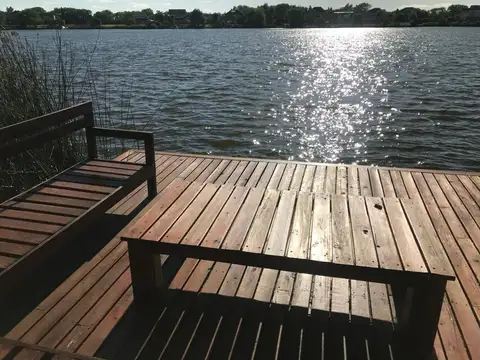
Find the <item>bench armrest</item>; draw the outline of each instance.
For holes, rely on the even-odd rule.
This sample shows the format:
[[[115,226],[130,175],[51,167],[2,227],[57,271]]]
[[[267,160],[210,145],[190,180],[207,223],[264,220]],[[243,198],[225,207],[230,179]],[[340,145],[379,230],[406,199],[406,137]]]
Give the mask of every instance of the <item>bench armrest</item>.
[[[89,158],[93,159],[97,157],[96,141],[95,140],[96,137],[109,137],[125,139],[138,140],[144,141],[145,149],[145,161],[146,165],[153,165],[155,161],[154,146],[154,138],[152,132],[129,130],[114,129],[98,127],[87,127],[87,142],[88,152]]]
[[[110,137],[126,139],[138,140],[142,140],[147,141],[151,138],[153,139],[153,134],[154,133],[150,132],[131,130],[114,129],[99,127],[92,127],[91,130],[94,136],[105,137]]]
[[[112,129],[92,126],[94,127],[86,127],[87,145],[89,159],[93,159],[97,158],[96,137],[110,137],[126,139],[139,140],[144,141],[145,153],[145,164],[151,173],[147,182],[148,188],[148,193],[150,198],[155,197],[157,192],[156,185],[156,168],[155,161],[154,138],[153,133],[149,132],[129,130]]]

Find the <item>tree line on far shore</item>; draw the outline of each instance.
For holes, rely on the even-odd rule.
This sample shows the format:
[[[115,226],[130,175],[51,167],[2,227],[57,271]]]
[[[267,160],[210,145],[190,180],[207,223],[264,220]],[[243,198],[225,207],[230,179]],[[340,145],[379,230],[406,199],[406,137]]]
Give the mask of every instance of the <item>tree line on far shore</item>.
[[[266,4],[256,7],[251,7],[243,5],[236,6],[226,13],[204,13],[198,9],[188,12],[184,10],[154,11],[149,8],[138,11],[126,11],[113,13],[109,10],[95,12],[85,9],[61,7],[48,11],[39,6],[22,10],[16,10],[11,7],[6,8],[6,11],[0,11],[0,27],[25,29],[30,28],[54,28],[64,26],[75,28],[102,28],[106,27],[157,28],[188,27],[196,28],[211,27],[215,28],[228,27],[324,27],[347,26],[459,26],[465,25],[480,26],[480,6],[451,5],[447,8],[441,7],[427,10],[411,7],[389,11],[379,8],[373,8],[369,3],[362,3],[358,5],[347,4],[339,9],[316,7],[306,7],[284,4],[270,5]]]

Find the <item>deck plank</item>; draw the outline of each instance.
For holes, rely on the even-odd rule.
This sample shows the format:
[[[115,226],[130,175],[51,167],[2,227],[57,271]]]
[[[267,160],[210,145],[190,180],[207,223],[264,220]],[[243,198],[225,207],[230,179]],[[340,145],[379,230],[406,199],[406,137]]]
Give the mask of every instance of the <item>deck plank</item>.
[[[316,166],[314,178],[312,191],[317,193],[321,193],[325,192],[325,182],[326,170],[326,166],[322,165],[323,166]]]
[[[458,280],[449,284],[435,346],[441,359],[469,359],[478,352],[480,298],[479,293],[480,268],[478,244],[475,233],[480,181],[478,176],[417,170],[378,168],[378,173],[383,195],[392,199],[383,199],[385,215],[394,235],[412,240],[413,234],[403,219],[398,223],[393,221],[401,216],[397,198],[420,198],[425,206],[423,217],[430,219],[454,269]],[[257,268],[187,259],[172,283],[171,288],[188,289],[202,293],[216,293],[226,296],[235,296],[292,306],[303,310],[310,303],[312,314],[351,314],[352,319],[373,319],[391,324],[394,317],[389,300],[388,288],[384,285],[350,281],[345,287],[341,279],[333,284],[331,278],[261,269]],[[329,199],[320,194],[329,190],[338,193],[343,191],[342,166],[346,171],[346,193],[353,195],[365,194],[362,184],[367,185],[371,194],[378,194],[378,187],[369,167],[343,165],[330,167],[335,169],[335,187],[327,181],[328,166],[285,162],[274,162],[252,159],[227,159],[197,156],[175,156],[171,154],[161,154],[161,164],[157,164],[157,181],[164,189],[178,178],[218,184],[242,185],[301,190],[322,190],[311,196],[312,244],[323,236],[331,244],[332,218]],[[89,295],[92,288],[126,253],[126,246],[116,238],[105,253],[85,270],[81,267],[75,281],[62,285],[63,289],[33,312],[12,334],[27,338],[38,331],[44,315],[52,313],[45,335],[39,341],[88,355],[94,355],[131,305],[133,298],[132,289],[128,285],[128,271],[118,272],[118,278],[95,295],[95,305],[89,307]],[[203,221],[204,210],[198,217],[198,236],[194,241],[208,241],[213,246],[218,246],[229,233],[247,193],[231,194],[225,204],[233,209],[223,221],[214,219],[221,202],[213,207],[212,203],[223,187],[210,200],[207,206],[210,216]],[[53,217],[49,223],[60,226],[64,210],[83,211],[79,208],[28,202],[12,208],[11,212],[0,218],[16,219],[23,206],[32,206]],[[182,337],[187,335],[183,353],[190,357],[203,328],[205,318],[199,317]],[[116,208],[116,213],[128,213],[146,197],[146,187],[141,186],[134,195],[125,199]],[[364,235],[358,231],[369,222],[355,216],[355,211],[351,211],[351,244],[355,245],[355,236]],[[243,325],[236,326],[235,340],[229,346],[233,357],[241,355]],[[335,250],[333,246],[327,249],[318,249],[312,245],[312,255],[329,262]],[[188,327],[185,316],[174,332],[175,339]],[[270,224],[265,224],[259,237],[269,238]],[[279,349],[283,349],[285,340],[280,331],[276,340]],[[79,320],[71,313],[75,307],[86,315]],[[165,356],[171,353],[176,340],[163,348]],[[141,161],[142,153],[134,150],[129,158]],[[219,322],[217,336],[211,343],[219,340],[223,328]],[[295,232],[296,215],[294,211],[291,237]],[[246,229],[245,240],[256,225],[250,224],[251,230]],[[243,235],[239,232],[235,242],[239,243]],[[399,249],[403,263],[410,266]],[[221,171],[216,170],[226,160],[226,164]],[[367,172],[367,182],[360,174]],[[287,242],[287,252],[294,245]],[[28,247],[28,242],[15,242]],[[167,328],[167,337],[174,331]],[[267,169],[274,169],[269,176]],[[115,169],[117,164],[107,165]],[[70,189],[83,191],[87,188]],[[342,213],[334,208],[333,213]],[[65,316],[67,323],[61,321]],[[69,188],[61,184],[60,188]],[[414,231],[418,224],[413,224]]]
[[[337,170],[337,179],[336,194],[339,195],[346,195],[348,192],[348,179],[347,170],[345,166],[338,165]]]
[[[377,256],[375,248],[375,244],[366,207],[364,198],[356,196],[349,196],[349,206],[351,218],[351,222],[355,257],[355,264],[362,266],[377,268],[378,266]]]
[[[293,164],[287,164],[281,179],[280,184],[278,187],[279,190],[286,190],[290,189],[290,185],[294,174],[295,169],[295,165]]]
[[[325,182],[325,192],[328,194],[336,194],[337,174],[337,166],[333,165],[328,165],[326,169]]]
[[[313,260],[329,262],[333,259],[332,223],[332,222],[330,197],[328,195],[315,193],[314,198],[314,202],[312,220],[312,230],[311,249],[310,258]]]
[[[372,196],[372,188],[369,175],[368,168],[364,167],[358,167],[358,173],[360,189],[360,194],[363,196]]]
[[[387,170],[379,170],[378,172],[380,177],[381,183],[385,197],[395,197],[395,191],[394,186],[392,180],[390,176],[390,172]]]
[[[379,174],[378,169],[372,167],[367,170],[369,170],[369,174],[372,190],[372,196],[377,197],[383,197],[384,195],[383,189]]]
[[[348,194],[351,195],[360,195],[359,183],[358,174],[358,169],[356,166],[352,166],[347,168],[348,176]]]
[[[366,205],[372,227],[373,235],[380,268],[389,269],[400,270],[403,268],[401,259],[398,253],[395,242],[385,210],[385,206],[382,199],[378,198],[366,198]]]
[[[346,197],[338,195],[339,196],[331,196],[332,218],[332,225],[333,261],[336,263],[352,265],[354,264],[354,256],[353,245],[351,237],[351,226]]]

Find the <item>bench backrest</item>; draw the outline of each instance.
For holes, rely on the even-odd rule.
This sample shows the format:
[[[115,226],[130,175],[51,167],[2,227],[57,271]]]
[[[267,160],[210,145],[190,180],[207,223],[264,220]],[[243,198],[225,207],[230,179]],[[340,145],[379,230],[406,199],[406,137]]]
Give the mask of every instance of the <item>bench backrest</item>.
[[[7,158],[29,149],[35,148],[44,143],[50,141],[55,140],[78,130],[94,126],[93,109],[91,101],[80,104],[38,117],[5,127],[0,129],[0,159]]]

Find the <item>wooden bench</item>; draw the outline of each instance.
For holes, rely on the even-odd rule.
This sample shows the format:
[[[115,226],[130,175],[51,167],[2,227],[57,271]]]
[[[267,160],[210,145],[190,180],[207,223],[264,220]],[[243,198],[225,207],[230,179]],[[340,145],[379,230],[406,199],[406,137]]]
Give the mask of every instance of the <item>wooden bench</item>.
[[[128,242],[133,288],[136,300],[150,302],[162,293],[162,272],[159,256],[165,254],[299,273],[303,273],[387,284],[391,285],[400,329],[408,340],[402,344],[414,351],[418,358],[427,358],[432,352],[447,280],[455,280],[454,272],[425,210],[417,200],[407,199],[335,196],[300,192],[194,183],[178,180],[141,217],[128,228],[122,238]],[[227,225],[229,230],[225,236],[221,234]]]
[[[87,142],[88,158],[71,167],[50,179],[16,196],[0,205],[0,292],[5,295],[5,291],[39,266],[65,242],[73,238],[119,201],[144,182],[148,182],[148,192],[150,199],[156,195],[154,140],[152,133],[126,130],[118,130],[95,127],[92,104],[88,102],[0,129],[0,163],[8,158],[58,139],[79,130],[85,130]],[[145,164],[103,160],[98,159],[96,141],[96,137],[112,137],[145,141]]]

